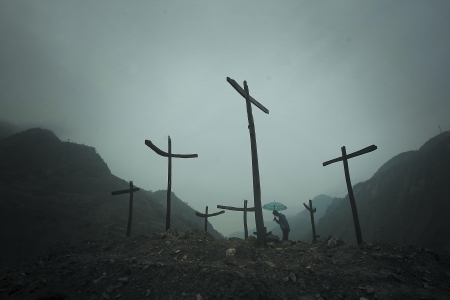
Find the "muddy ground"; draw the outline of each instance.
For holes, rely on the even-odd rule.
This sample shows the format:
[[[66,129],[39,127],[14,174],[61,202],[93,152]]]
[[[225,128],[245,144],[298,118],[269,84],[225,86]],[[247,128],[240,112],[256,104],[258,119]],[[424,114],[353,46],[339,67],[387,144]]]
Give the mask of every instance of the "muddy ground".
[[[450,265],[448,256],[440,256],[432,251],[411,246],[378,242],[355,247],[329,237],[316,244],[309,244],[302,242],[270,242],[267,248],[256,248],[253,237],[247,240],[235,239],[230,240],[216,239],[207,233],[197,230],[191,230],[180,236],[172,229],[165,233],[115,239],[106,241],[87,241],[75,246],[58,247],[41,256],[32,258],[15,269],[0,270],[0,299],[184,299],[397,299],[450,299]]]

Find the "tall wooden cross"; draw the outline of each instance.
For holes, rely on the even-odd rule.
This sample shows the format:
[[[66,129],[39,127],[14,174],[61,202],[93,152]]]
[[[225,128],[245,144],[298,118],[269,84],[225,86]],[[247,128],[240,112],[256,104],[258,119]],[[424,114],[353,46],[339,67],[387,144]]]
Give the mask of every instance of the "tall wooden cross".
[[[111,192],[111,195],[117,195],[129,193],[130,194],[129,207],[129,214],[128,221],[127,232],[126,236],[129,237],[130,237],[131,233],[132,215],[133,201],[133,192],[139,191],[141,189],[137,188],[133,188],[133,183],[134,182],[130,181],[130,187],[129,189],[116,191]]]
[[[249,125],[248,125],[250,136],[251,146],[252,164],[253,182],[254,200],[255,216],[255,220],[257,231],[257,246],[266,246],[266,231],[264,225],[262,209],[261,202],[261,191],[260,182],[258,161],[256,139],[255,129],[253,117],[251,104],[253,104],[259,108],[263,111],[268,114],[269,110],[262,105],[260,103],[250,96],[248,87],[246,81],[244,81],[244,90],[231,78],[227,77],[227,81],[232,85],[234,89],[246,99],[246,104],[248,121]]]
[[[171,161],[172,157],[177,158],[194,158],[199,156],[196,154],[172,154],[171,151],[171,140],[169,135],[168,137],[168,153],[161,150],[157,147],[149,140],[145,140],[145,144],[158,154],[164,157],[168,157],[168,179],[167,198],[166,221],[166,229],[167,231],[170,227],[171,205],[171,175],[172,163]]]
[[[316,212],[316,208],[313,208],[312,204],[312,200],[309,200],[309,206],[307,206],[304,202],[303,204],[310,213],[312,228],[312,232],[313,238],[312,243],[316,243],[317,240],[315,239],[318,237],[320,237],[320,235],[316,235],[315,231],[314,214]]]
[[[208,217],[211,217],[219,215],[225,213],[225,211],[223,210],[219,212],[211,214],[208,214],[208,206],[206,206],[205,213],[206,214],[198,213],[200,212],[195,212],[195,214],[199,217],[203,217],[205,219],[204,230],[206,233],[207,231],[207,221]]]
[[[244,200],[244,207],[242,208],[231,207],[227,206],[217,205],[217,208],[235,211],[243,211],[244,213],[244,229],[245,239],[249,238],[248,237],[247,218],[247,212],[254,212],[255,210],[255,208],[254,207],[248,208],[247,205],[248,200]]]
[[[368,153],[377,149],[377,146],[372,145],[355,152],[348,155],[347,156],[345,146],[341,147],[342,156],[325,162],[324,161],[323,166],[325,166],[334,163],[334,162],[343,161],[345,175],[348,192],[352,211],[357,240],[358,244],[359,245],[363,243],[361,232],[358,215],[354,196],[351,182],[349,173],[348,164],[347,160],[354,157]]]

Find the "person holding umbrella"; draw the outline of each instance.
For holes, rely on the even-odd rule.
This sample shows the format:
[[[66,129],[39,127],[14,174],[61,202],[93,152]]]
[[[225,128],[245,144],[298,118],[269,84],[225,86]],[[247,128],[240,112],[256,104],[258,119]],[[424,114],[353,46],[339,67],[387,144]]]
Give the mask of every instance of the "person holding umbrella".
[[[283,237],[282,240],[288,240],[288,237],[290,230],[289,224],[284,214],[280,213],[276,210],[274,210],[273,213],[274,217],[275,216],[273,220],[279,224],[281,229],[283,233]],[[275,218],[278,217],[279,219]]]
[[[273,201],[273,202],[268,203],[263,206],[263,209],[267,210],[271,210],[273,211],[273,215],[275,216],[273,220],[277,222],[280,226],[281,229],[283,233],[283,237],[282,240],[288,240],[288,237],[290,230],[289,224],[284,214],[278,212],[280,211],[288,209],[287,208],[283,203],[277,202]],[[280,219],[276,219],[277,216]]]

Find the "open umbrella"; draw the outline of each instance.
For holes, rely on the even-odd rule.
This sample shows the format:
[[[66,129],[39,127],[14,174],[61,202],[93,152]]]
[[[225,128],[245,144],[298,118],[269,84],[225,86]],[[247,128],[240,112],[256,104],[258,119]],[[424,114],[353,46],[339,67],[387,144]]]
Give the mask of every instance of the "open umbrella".
[[[268,203],[263,206],[262,208],[266,210],[273,211],[273,210],[282,211],[287,209],[287,207],[283,204],[282,203],[273,201],[273,202]]]

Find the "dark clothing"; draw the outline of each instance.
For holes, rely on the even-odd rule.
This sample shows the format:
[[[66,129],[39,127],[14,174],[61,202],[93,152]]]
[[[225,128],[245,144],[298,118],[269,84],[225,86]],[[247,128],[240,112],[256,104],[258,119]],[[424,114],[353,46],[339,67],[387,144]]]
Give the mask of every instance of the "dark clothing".
[[[287,229],[285,230],[290,230],[290,228],[287,220],[284,214],[280,213],[279,212],[278,218],[279,216],[279,222],[278,222],[280,226],[280,227],[282,230]]]
[[[284,214],[279,213],[278,216],[279,219],[277,221],[275,218],[275,221],[279,224],[281,229],[283,233],[283,237],[282,240],[288,240],[288,237],[290,230],[289,224]]]

